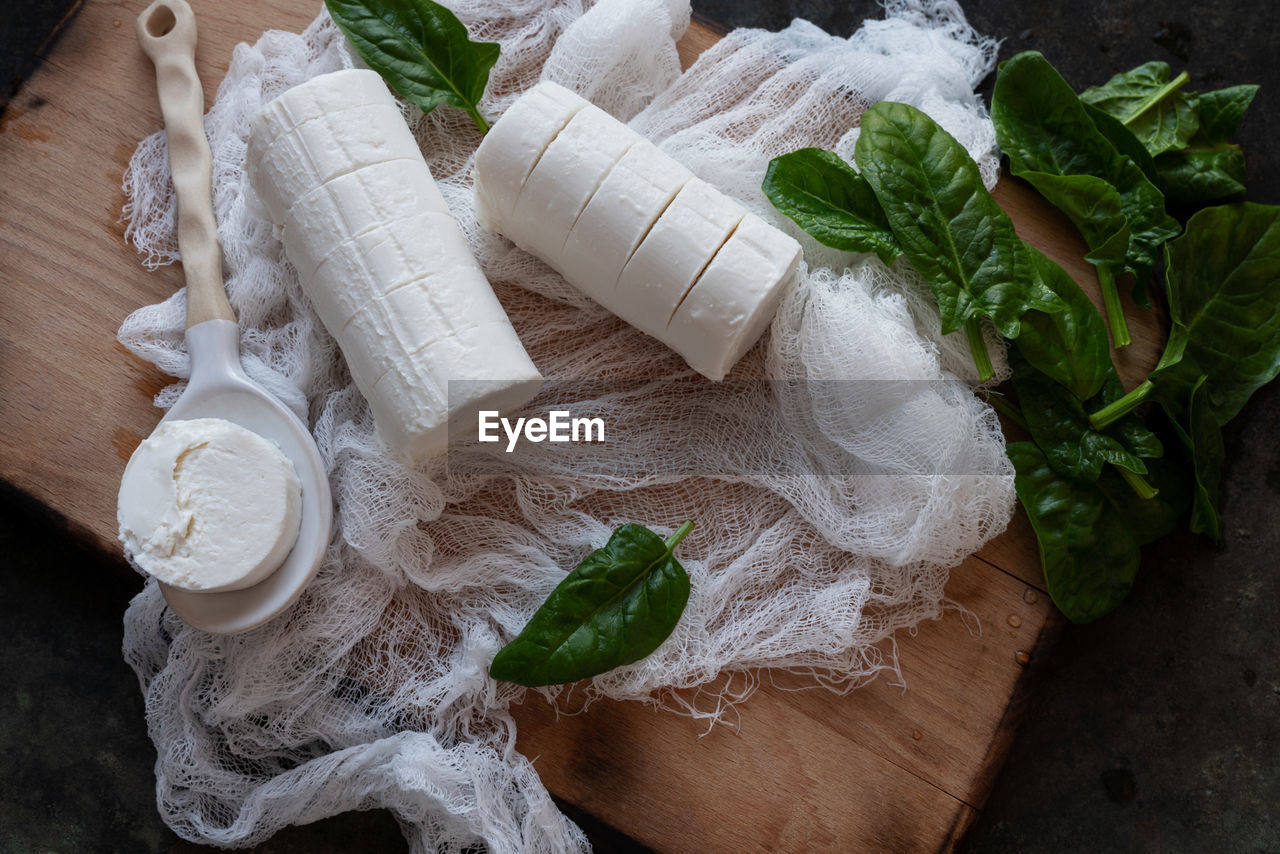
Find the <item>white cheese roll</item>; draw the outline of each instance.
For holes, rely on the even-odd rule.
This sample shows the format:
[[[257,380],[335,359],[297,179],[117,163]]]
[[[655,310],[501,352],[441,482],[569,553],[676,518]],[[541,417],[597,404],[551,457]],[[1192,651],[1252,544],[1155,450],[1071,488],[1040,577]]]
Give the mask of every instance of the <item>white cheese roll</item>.
[[[474,423],[475,406],[518,408],[535,395],[542,382],[444,201],[392,95],[375,72],[355,69],[322,75],[284,93],[260,112],[251,125],[247,167],[252,187],[282,230],[285,249],[317,313],[342,350],[357,386],[367,398],[382,438],[399,454],[417,462],[444,449],[449,421]]]
[[[793,281],[801,253],[799,244],[690,172],[625,125],[557,84],[544,81],[526,93],[496,122],[477,150],[474,173],[479,223],[551,265],[574,286],[638,328],[666,343],[704,376],[720,381],[768,327],[786,287]]]

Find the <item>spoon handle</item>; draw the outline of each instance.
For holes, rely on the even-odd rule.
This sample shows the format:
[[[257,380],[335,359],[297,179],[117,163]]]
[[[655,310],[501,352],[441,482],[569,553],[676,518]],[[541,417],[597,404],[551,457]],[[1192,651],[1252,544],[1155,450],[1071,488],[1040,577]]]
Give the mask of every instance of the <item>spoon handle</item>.
[[[218,242],[212,200],[212,156],[203,125],[203,93],[194,62],[197,34],[194,14],[185,0],[155,0],[137,18],[136,31],[140,45],[155,66],[158,94],[168,141],[170,169],[177,198],[178,240],[187,288],[187,328],[211,319],[236,320],[223,287],[220,246]]]

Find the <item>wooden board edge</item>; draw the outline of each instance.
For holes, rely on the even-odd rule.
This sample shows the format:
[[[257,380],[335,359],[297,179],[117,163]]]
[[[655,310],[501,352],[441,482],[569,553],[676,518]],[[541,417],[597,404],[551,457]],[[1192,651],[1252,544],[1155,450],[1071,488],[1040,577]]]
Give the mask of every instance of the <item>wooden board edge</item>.
[[[110,547],[88,527],[59,511],[43,500],[9,480],[0,478],[0,507],[13,508],[18,512],[54,529],[60,538],[95,557],[113,564],[113,570],[118,570],[121,577],[138,577],[129,565],[121,550]]]
[[[1003,715],[997,724],[974,781],[974,790],[978,795],[957,818],[943,844],[939,849],[940,854],[950,854],[960,849],[965,837],[983,810],[1011,748],[1031,700],[1038,689],[1045,671],[1050,652],[1057,644],[1069,621],[1054,607],[1044,622],[1029,653],[1030,663],[1015,682]]]

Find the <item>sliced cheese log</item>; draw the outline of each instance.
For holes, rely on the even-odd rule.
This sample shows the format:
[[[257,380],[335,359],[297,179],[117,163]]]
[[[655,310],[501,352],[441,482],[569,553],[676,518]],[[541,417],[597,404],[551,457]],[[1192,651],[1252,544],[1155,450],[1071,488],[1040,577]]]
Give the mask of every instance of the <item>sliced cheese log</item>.
[[[588,104],[576,114],[548,146],[527,179],[510,216],[505,220],[506,236],[518,245],[533,252],[553,267],[559,266],[562,249],[574,224],[612,168],[632,145],[643,140],[640,136],[598,108]]]
[[[644,239],[684,185],[694,178],[692,173],[672,161],[647,140],[640,140],[628,150],[605,178],[571,230],[563,251],[559,268],[567,280],[600,303],[616,312],[614,295],[619,275]]]
[[[538,390],[542,378],[527,355],[442,198],[390,92],[382,84],[346,71],[318,77],[282,95],[252,122],[247,168],[253,188],[282,229],[286,251],[323,323],[341,347],[357,386],[369,401],[380,434],[394,450],[415,462],[444,448],[449,422],[475,424],[475,405],[509,410],[525,404]]]
[[[763,333],[772,320],[782,295],[793,280],[801,257],[801,248],[795,240],[749,212],[703,272],[677,309],[668,326],[663,340],[684,357],[690,366],[711,379],[721,380]]]
[[[481,225],[489,230],[495,230],[495,223],[506,221],[511,215],[520,191],[549,144],[579,111],[588,105],[587,101],[569,90],[550,82],[542,82],[523,95],[503,114],[506,121],[493,125],[476,151],[475,170],[476,215]]]
[[[619,316],[681,353],[692,367],[712,379],[720,380],[768,327],[782,294],[793,280],[800,253],[800,244],[700,179],[621,123],[591,105],[577,107],[567,122],[564,117],[581,99],[545,81],[524,95],[496,122],[477,152],[474,175],[480,223],[550,264],[572,284]]]
[[[296,200],[328,181],[364,167],[399,159],[422,159],[420,149],[395,103],[377,103],[332,113],[308,121],[281,135],[255,159],[246,159],[252,186],[266,188],[257,195],[277,223],[282,223],[289,209]]]
[[[643,331],[660,338],[664,336],[669,322],[686,295],[746,213],[745,209],[699,179],[695,178],[686,183],[638,247],[618,279],[613,300],[617,314]]]
[[[449,210],[428,170],[423,169],[420,157],[393,160],[365,167],[328,181],[295,201],[283,219],[282,236],[286,252],[302,279],[311,279],[320,265],[332,252],[347,244],[314,240],[316,234],[348,235],[350,240],[404,216],[409,212],[430,211],[449,215]]]
[[[389,426],[382,436],[390,444],[406,448],[409,455],[417,460],[439,453],[447,444],[449,428],[471,431],[463,435],[475,436],[476,413],[480,410],[507,412],[519,408],[536,394],[543,380],[516,338],[509,335],[509,323],[475,326],[422,348],[390,369],[377,380],[369,400],[380,431]],[[486,364],[503,364],[507,370],[497,377]]]

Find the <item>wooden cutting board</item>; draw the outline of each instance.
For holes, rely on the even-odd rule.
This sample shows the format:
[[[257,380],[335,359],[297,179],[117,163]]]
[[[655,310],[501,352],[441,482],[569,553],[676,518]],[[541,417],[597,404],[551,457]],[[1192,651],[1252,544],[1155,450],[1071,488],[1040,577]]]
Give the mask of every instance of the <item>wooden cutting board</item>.
[[[951,851],[981,808],[1018,723],[1028,686],[1059,625],[1045,593],[1030,526],[1020,514],[1003,536],[953,570],[946,594],[970,614],[954,611],[897,639],[904,685],[886,677],[845,697],[811,688],[794,676],[762,674],[763,688],[739,708],[738,725],[706,732],[703,724],[633,703],[599,702],[582,715],[558,717],[538,698],[518,710],[520,750],[532,758],[551,791],[647,845],[662,851]],[[133,20],[146,1],[87,0],[0,122],[0,477],[49,505],[107,553],[116,554],[114,497],[126,459],[159,418],[151,397],[172,380],[118,346],[114,333],[128,312],[166,297],[182,284],[180,268],[146,272],[123,240],[121,176],[135,145],[161,124],[150,64],[134,44]],[[194,0],[200,27],[199,69],[210,104],[236,42],[254,40],[266,28],[301,30],[318,10],[315,0]],[[1006,178],[995,193],[1024,236],[1064,266],[1096,296],[1096,283],[1071,225],[1020,185]],[[1160,325],[1151,313],[1131,313],[1135,344],[1117,359],[1123,375],[1138,376],[1154,362]],[[696,22],[679,45],[686,66],[719,36]]]

